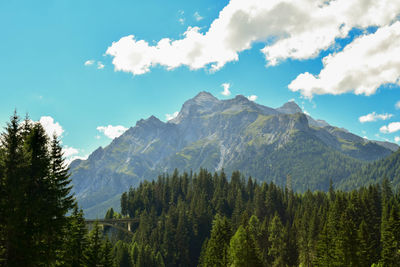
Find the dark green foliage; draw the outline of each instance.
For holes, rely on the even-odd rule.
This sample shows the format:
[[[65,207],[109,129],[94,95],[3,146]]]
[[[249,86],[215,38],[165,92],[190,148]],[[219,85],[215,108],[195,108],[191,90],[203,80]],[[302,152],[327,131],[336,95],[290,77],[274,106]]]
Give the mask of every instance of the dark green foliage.
[[[248,230],[243,227],[244,226],[239,226],[236,232],[230,241],[229,254],[229,258],[230,266],[245,266],[243,267],[261,266],[261,262],[260,262],[254,241],[251,237]]]
[[[66,231],[67,235],[64,243],[63,256],[63,264],[67,266],[82,266],[84,261],[84,251],[87,245],[87,231],[85,223],[83,216],[83,211],[78,209],[78,205],[75,205],[72,213],[69,219],[69,224]]]
[[[102,250],[102,245],[101,232],[100,227],[97,222],[94,225],[93,229],[89,234],[87,247],[85,248],[84,255],[84,266],[87,267],[95,267],[101,264],[103,255]]]
[[[152,182],[144,182],[136,188],[131,188],[125,195],[126,214],[139,219],[128,251],[133,266],[143,266],[143,261],[149,266],[157,266],[162,264],[166,266],[362,266],[370,266],[377,262],[389,267],[398,262],[400,238],[399,219],[399,195],[393,192],[389,183],[371,186],[350,192],[335,191],[331,183],[329,193],[308,191],[303,194],[297,194],[290,190],[278,187],[274,184],[257,183],[250,179],[246,180],[239,172],[233,172],[231,182],[227,180],[224,172],[213,174],[203,170],[198,174],[179,174],[176,170],[172,176],[164,175]]]
[[[114,260],[115,266],[128,267],[132,266],[131,263],[131,261],[129,253],[129,246],[125,243],[120,240],[115,245],[113,250]],[[140,251],[138,257],[140,260]],[[136,265],[134,266],[138,266],[140,265]]]
[[[20,124],[18,116],[14,114],[1,137],[0,152],[1,215],[0,228],[1,241],[0,258],[8,266],[38,266],[62,263],[63,245],[67,235],[68,219],[65,214],[72,208],[74,201],[70,193],[71,187],[67,168],[62,155],[62,150],[59,142],[55,136],[51,142],[40,123],[33,123],[26,119],[24,123]]]
[[[354,169],[351,176],[343,180],[338,184],[338,188],[346,190],[351,190],[359,187],[382,182],[386,179],[392,184],[394,188],[398,189],[400,186],[400,148],[398,151],[392,154],[387,157],[368,164],[364,166],[360,169]]]
[[[281,221],[281,220],[276,213],[269,226],[268,233],[269,231],[269,238],[268,240],[270,245],[268,253],[272,261],[272,266],[285,266],[285,257],[286,245],[287,245],[285,241],[287,233],[286,233]]]
[[[212,224],[212,228],[210,238],[207,243],[207,245],[204,249],[205,252],[201,264],[203,266],[214,266],[219,267],[227,266],[229,262],[228,252],[231,238],[232,234],[231,226],[226,217],[221,217],[218,213],[214,219]]]

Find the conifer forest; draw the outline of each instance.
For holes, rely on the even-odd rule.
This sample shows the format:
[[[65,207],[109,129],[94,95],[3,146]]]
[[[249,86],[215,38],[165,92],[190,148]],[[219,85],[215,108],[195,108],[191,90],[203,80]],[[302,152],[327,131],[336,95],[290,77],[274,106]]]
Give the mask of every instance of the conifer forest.
[[[313,192],[295,193],[291,188],[292,177],[287,177],[286,187],[278,187],[273,183],[259,182],[236,171],[228,178],[224,171],[212,173],[202,168],[198,173],[175,171],[171,174],[165,174],[152,181],[144,181],[136,188],[130,187],[121,197],[121,209],[119,213],[110,208],[105,215],[105,219],[135,218],[129,234],[116,228],[98,223],[88,226],[72,194],[68,168],[65,163],[59,141],[56,136],[48,137],[39,123],[33,123],[27,117],[23,122],[15,113],[1,136],[0,159],[1,192],[0,237],[0,266],[243,266],[400,266],[400,194],[393,189],[389,180],[384,176],[381,183],[346,192],[333,189],[332,182],[328,192],[317,191]]]

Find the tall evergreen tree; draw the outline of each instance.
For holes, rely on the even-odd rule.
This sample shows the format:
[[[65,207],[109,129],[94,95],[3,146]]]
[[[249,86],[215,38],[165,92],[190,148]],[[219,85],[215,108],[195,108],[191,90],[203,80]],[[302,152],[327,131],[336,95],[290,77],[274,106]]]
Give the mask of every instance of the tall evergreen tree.
[[[3,232],[2,236],[4,257],[6,266],[45,266],[57,264],[62,251],[65,231],[68,224],[66,214],[72,206],[74,200],[70,194],[68,175],[68,170],[64,163],[61,147],[56,139],[52,145],[41,123],[33,123],[27,118],[24,123],[20,126],[19,118],[15,113],[2,136],[0,145],[1,157],[0,161],[1,177],[1,189],[5,194],[0,202],[2,212],[7,215],[1,223]]]
[[[229,244],[231,237],[231,227],[226,217],[221,217],[218,213],[214,219],[212,225],[211,235],[206,247],[204,248],[205,250],[203,258],[202,266],[213,266],[218,267],[228,266],[229,260],[228,256]]]
[[[78,205],[75,205],[72,212],[71,216],[69,218],[69,223],[66,232],[66,237],[64,242],[63,257],[63,265],[73,267],[82,266],[84,262],[84,252],[87,245],[87,229],[85,224],[85,220],[83,216],[83,211],[78,209]]]
[[[260,260],[253,240],[250,236],[249,231],[240,225],[234,236],[232,237],[230,241],[229,254],[229,258],[230,266],[235,267],[252,267],[263,266]]]
[[[100,227],[96,221],[92,230],[89,234],[88,239],[88,244],[84,252],[84,266],[87,267],[96,267],[101,264],[103,258],[102,251],[102,244]]]
[[[271,221],[269,228],[269,244],[270,242],[269,254],[272,258],[273,262],[272,261],[272,266],[277,266],[281,267],[286,266],[285,258],[284,255],[286,249],[285,247],[285,243],[286,235],[284,227],[277,213],[276,213]]]
[[[1,187],[2,191],[0,197],[1,213],[0,219],[2,236],[1,240],[2,244],[2,249],[0,252],[6,266],[29,266],[29,239],[26,238],[26,232],[27,229],[25,212],[26,208],[24,199],[25,195],[26,185],[25,179],[26,169],[25,156],[23,146],[23,139],[19,122],[20,120],[15,111],[10,121],[8,122],[4,132],[1,137],[1,171]]]

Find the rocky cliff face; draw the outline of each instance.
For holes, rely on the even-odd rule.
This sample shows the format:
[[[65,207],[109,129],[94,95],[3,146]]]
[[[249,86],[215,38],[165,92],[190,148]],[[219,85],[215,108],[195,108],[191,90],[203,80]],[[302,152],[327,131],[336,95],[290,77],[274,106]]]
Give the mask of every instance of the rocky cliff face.
[[[75,160],[70,166],[76,197],[85,210],[88,217],[103,216],[104,209],[110,206],[118,207],[120,194],[145,179],[154,179],[161,173],[174,171],[175,167],[181,171],[196,171],[201,168],[206,168],[211,171],[219,171],[223,169],[229,174],[232,170],[239,170],[260,180],[274,181],[279,184],[284,184],[287,174],[291,175],[294,182],[293,189],[300,191],[308,189],[326,189],[330,178],[339,181],[349,175],[349,168],[357,168],[362,165],[362,160],[373,160],[384,157],[392,153],[396,146],[371,142],[341,129],[329,125],[323,121],[318,121],[304,114],[295,102],[289,102],[276,109],[257,104],[240,95],[228,100],[219,100],[207,92],[201,92],[195,97],[185,102],[177,117],[165,123],[153,116],[138,122],[121,136],[115,139],[106,148],[100,148],[93,152],[87,160]]]

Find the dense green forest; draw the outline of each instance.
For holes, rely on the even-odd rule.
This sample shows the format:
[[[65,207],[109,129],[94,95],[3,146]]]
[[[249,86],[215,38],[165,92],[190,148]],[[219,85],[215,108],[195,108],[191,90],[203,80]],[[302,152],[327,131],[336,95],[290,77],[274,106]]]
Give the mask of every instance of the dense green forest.
[[[109,218],[135,217],[139,221],[131,227],[133,235],[95,223],[89,232],[83,215],[72,195],[68,169],[64,161],[61,144],[56,136],[49,138],[40,124],[31,122],[28,118],[22,122],[15,113],[1,137],[0,151],[0,266],[222,266],[400,266],[400,193],[394,191],[388,179],[383,178],[381,184],[374,184],[348,192],[333,190],[332,181],[328,192],[310,191],[301,194],[292,192],[292,181],[297,178],[288,175],[286,187],[280,187],[272,183],[259,183],[234,171],[229,181],[224,171],[212,174],[203,168],[197,173],[180,173],[176,170],[172,175],[165,174],[152,181],[144,181],[136,188],[131,188],[121,196],[121,214],[110,209],[104,217]]]
[[[126,252],[130,259],[130,266],[158,266],[155,255],[161,255],[165,266],[370,266],[374,264],[381,266],[400,266],[400,234],[399,205],[400,195],[393,192],[389,182],[386,178],[381,185],[373,185],[349,192],[336,191],[331,187],[328,193],[307,191],[303,194],[296,194],[287,188],[280,188],[273,184],[257,183],[250,178],[246,180],[239,172],[234,172],[229,182],[224,172],[212,174],[202,169],[199,174],[179,174],[176,170],[172,176],[160,176],[157,181],[143,183],[138,187],[122,195],[121,202],[121,214],[139,219],[133,239],[126,243]],[[132,253],[137,250],[144,254]],[[145,263],[138,259],[146,259]]]
[[[400,187],[400,149],[398,151],[392,154],[385,158],[365,165],[359,169],[355,169],[356,171],[346,179],[343,179],[338,185],[341,189],[348,190],[368,185],[377,183],[381,183],[384,178],[388,178],[396,189]]]

